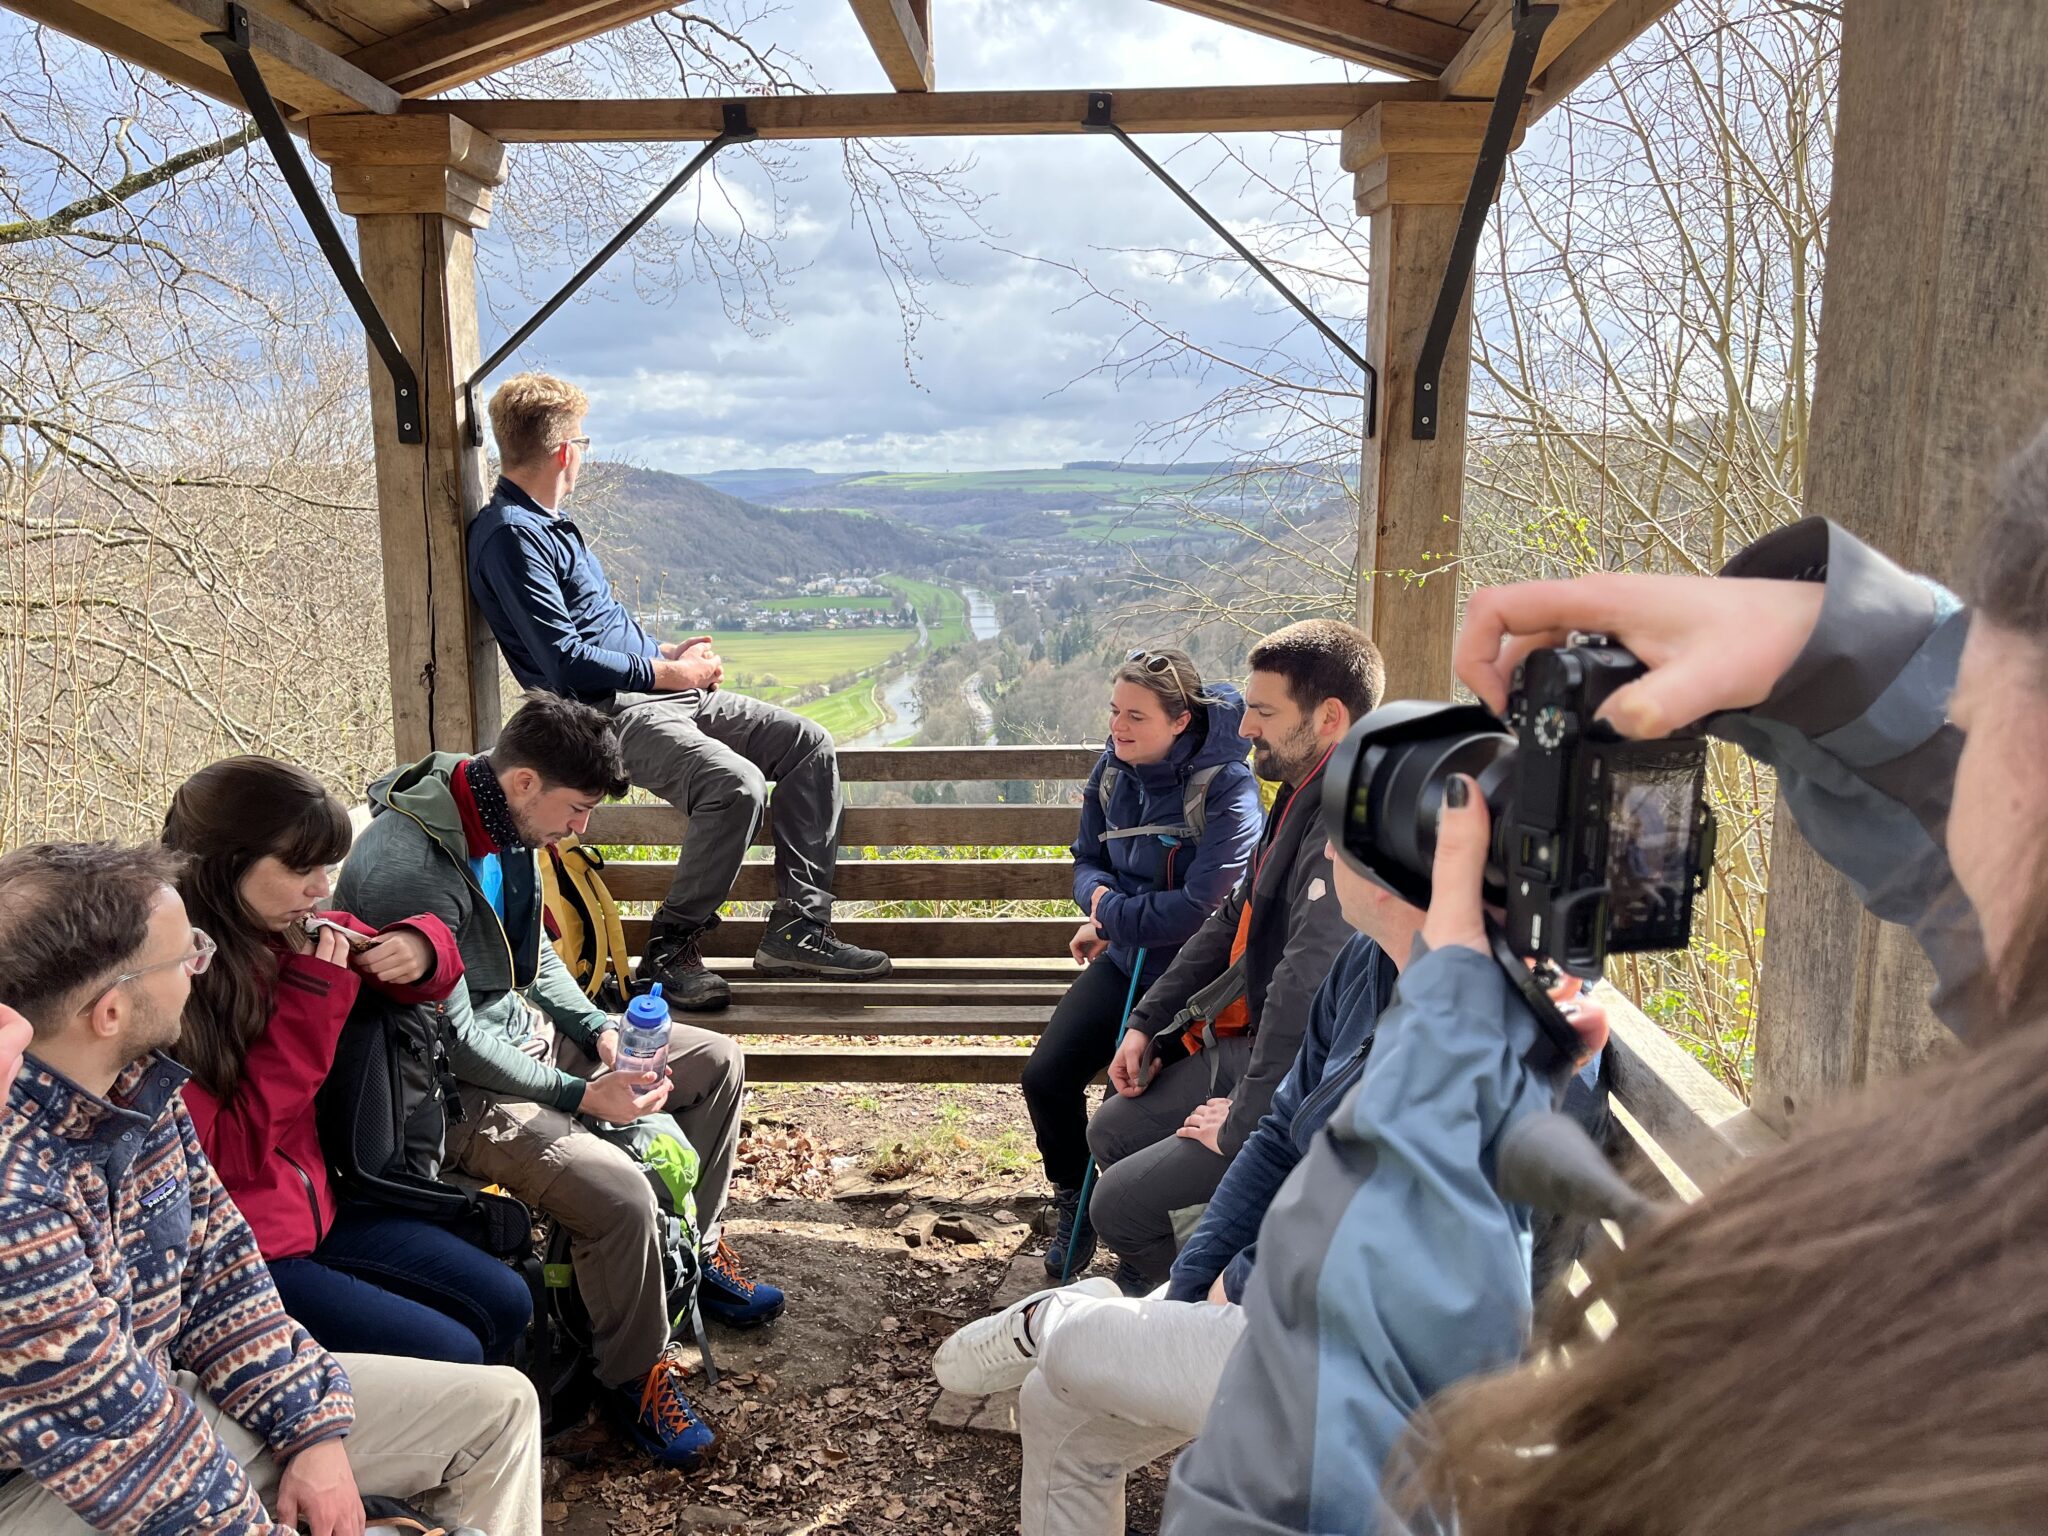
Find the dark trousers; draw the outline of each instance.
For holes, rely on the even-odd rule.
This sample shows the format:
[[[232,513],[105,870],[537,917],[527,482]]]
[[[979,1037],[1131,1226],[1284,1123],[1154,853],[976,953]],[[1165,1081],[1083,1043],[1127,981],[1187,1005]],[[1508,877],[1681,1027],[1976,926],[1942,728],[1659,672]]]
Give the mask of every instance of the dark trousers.
[[[1087,1086],[1107,1067],[1115,1053],[1126,998],[1131,995],[1129,975],[1104,956],[1083,969],[1056,1006],[1023,1071],[1022,1086],[1047,1178],[1057,1189],[1078,1189],[1084,1177],[1088,1156]]]
[[[1213,1097],[1229,1097],[1249,1066],[1252,1044],[1248,1036],[1232,1036],[1161,1071],[1142,1095],[1132,1098],[1111,1095],[1088,1127],[1088,1142],[1099,1168],[1090,1204],[1090,1220],[1104,1245],[1133,1265],[1151,1286],[1166,1282],[1180,1246],[1221,1181],[1230,1161],[1197,1141],[1176,1134],[1193,1110]]]
[[[673,883],[654,920],[693,931],[708,925],[727,898],[771,798],[778,908],[824,923],[830,919],[841,799],[836,754],[831,735],[814,721],[772,704],[721,689],[706,695],[693,691],[657,695],[621,694],[612,706],[630,782],[666,800],[689,819]]]
[[[345,1208],[313,1255],[270,1261],[269,1268],[285,1309],[329,1352],[390,1355],[473,1364],[494,1363],[506,1357],[523,1334],[532,1315],[529,1287],[515,1270],[441,1226],[412,1217]]]

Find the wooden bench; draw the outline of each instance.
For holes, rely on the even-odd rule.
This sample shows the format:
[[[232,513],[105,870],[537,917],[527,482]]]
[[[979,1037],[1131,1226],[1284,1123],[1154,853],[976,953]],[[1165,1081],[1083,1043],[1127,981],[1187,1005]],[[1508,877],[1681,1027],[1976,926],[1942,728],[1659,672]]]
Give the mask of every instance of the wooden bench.
[[[892,784],[1021,782],[1053,785],[1060,804],[850,806],[842,819],[835,927],[846,940],[890,953],[895,966],[889,979],[861,984],[770,980],[754,976],[749,962],[765,926],[760,919],[728,919],[704,943],[706,960],[733,983],[733,1006],[696,1022],[748,1039],[749,1076],[756,1081],[932,1082],[1016,1082],[1029,1049],[1015,1044],[888,1044],[891,1038],[1036,1037],[1077,970],[1065,948],[1081,917],[1071,904],[1072,866],[1065,850],[1078,831],[1078,787],[1092,769],[1100,748],[1079,746],[846,750],[838,756],[843,782]],[[682,839],[687,819],[667,806],[619,805],[599,808],[585,839],[593,844],[673,849]],[[611,861],[607,884],[620,902],[658,902],[671,883],[673,860]],[[964,914],[933,917],[875,917],[849,912],[848,903],[940,902],[970,904]],[[734,900],[764,903],[775,899],[772,864],[749,861],[734,887]],[[1003,903],[1059,902],[1066,910],[1059,916],[1000,915]],[[626,920],[627,945],[637,954],[649,923],[643,918]],[[801,1036],[846,1037],[828,1046],[776,1043]],[[772,811],[755,837],[758,845],[770,844]],[[938,857],[931,849],[974,849],[973,856]]]

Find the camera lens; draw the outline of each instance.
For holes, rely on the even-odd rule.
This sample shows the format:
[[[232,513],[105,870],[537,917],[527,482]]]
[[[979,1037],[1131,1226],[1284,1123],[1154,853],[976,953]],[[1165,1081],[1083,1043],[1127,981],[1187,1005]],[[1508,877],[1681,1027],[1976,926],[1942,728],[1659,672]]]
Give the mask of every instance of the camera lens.
[[[1419,907],[1428,905],[1437,820],[1447,779],[1460,772],[1474,778],[1493,813],[1497,835],[1517,740],[1500,720],[1478,706],[1403,700],[1380,708],[1360,721],[1334,749],[1326,774],[1324,805],[1327,834],[1350,864]],[[1500,872],[1488,868],[1489,895],[1499,899]]]

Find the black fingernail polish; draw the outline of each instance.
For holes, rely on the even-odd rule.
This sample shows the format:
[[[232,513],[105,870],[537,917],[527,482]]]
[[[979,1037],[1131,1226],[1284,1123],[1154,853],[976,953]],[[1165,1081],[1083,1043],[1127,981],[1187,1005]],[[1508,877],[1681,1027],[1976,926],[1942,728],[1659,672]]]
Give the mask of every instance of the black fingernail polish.
[[[1462,810],[1467,804],[1469,795],[1467,779],[1461,775],[1454,775],[1447,782],[1444,793],[1445,804],[1452,810]]]

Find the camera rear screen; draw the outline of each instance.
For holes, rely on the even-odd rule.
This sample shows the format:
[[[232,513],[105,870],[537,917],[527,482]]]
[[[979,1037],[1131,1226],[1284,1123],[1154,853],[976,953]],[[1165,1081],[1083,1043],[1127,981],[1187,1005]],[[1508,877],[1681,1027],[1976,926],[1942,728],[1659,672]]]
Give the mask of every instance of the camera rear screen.
[[[1614,763],[1611,780],[1607,871],[1611,948],[1656,947],[1656,934],[1686,923],[1693,875],[1691,867],[1695,808],[1699,799],[1703,766],[1696,757],[1690,762]]]

